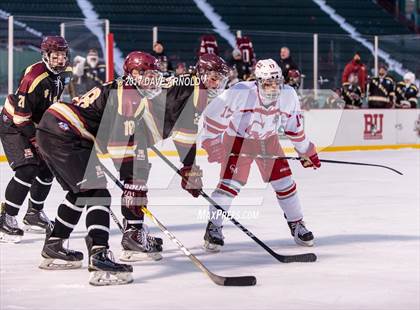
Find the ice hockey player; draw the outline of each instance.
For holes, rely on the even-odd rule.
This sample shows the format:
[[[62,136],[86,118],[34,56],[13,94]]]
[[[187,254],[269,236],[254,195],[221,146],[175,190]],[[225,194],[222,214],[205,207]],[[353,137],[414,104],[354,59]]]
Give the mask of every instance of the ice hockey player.
[[[47,236],[42,252],[45,259],[40,267],[45,269],[72,268],[80,268],[83,257],[83,253],[65,249],[62,242],[70,236],[86,205],[86,224],[88,232],[86,239],[89,255],[90,284],[95,285],[108,285],[130,283],[132,270],[130,265],[120,264],[114,261],[108,248],[109,230],[109,212],[111,197],[107,187],[106,178],[97,154],[107,152],[107,146],[115,147],[108,150],[113,158],[120,177],[124,184],[124,190],[121,198],[122,206],[129,212],[138,213],[141,205],[146,205],[145,182],[150,168],[146,161],[145,139],[134,141],[134,135],[142,125],[139,121],[145,112],[144,107],[148,101],[161,93],[159,65],[156,58],[144,52],[134,51],[127,56],[124,63],[124,76],[101,86],[94,88],[71,104],[56,103],[48,109],[39,125],[37,135],[40,151],[61,185],[68,193],[64,201],[59,207],[52,233]],[[123,239],[123,247],[133,248],[160,257],[162,240],[149,235],[144,226],[139,230],[134,229],[126,223],[126,228]],[[115,153],[119,146],[119,156]]]
[[[403,81],[397,83],[396,90],[396,101],[395,108],[417,108],[417,102],[418,88],[414,83],[415,79],[415,75],[411,72],[409,72],[404,75]]]
[[[252,162],[255,160],[264,182],[269,182],[275,191],[278,202],[283,211],[295,241],[298,245],[312,246],[314,238],[312,233],[305,226],[301,207],[297,194],[296,185],[291,176],[291,171],[287,161],[281,158],[284,154],[280,145],[277,134],[281,127],[292,142],[301,159],[301,163],[305,167],[320,168],[320,163],[314,144],[309,141],[304,132],[301,112],[296,91],[291,87],[283,84],[283,79],[281,70],[275,61],[271,59],[257,61],[255,73],[257,82],[240,82],[217,97],[211,102],[203,113],[204,123],[204,129],[202,145],[207,152],[209,162],[221,162],[220,179],[216,189],[212,194],[212,198],[227,212],[233,200],[238,194],[241,188],[246,184]],[[204,237],[205,242],[204,247],[209,251],[218,251],[224,244],[222,229],[223,218],[214,207],[210,205],[210,217]]]
[[[395,82],[393,78],[388,74],[388,68],[386,64],[382,63],[379,67],[378,77],[373,77],[368,83],[367,87],[368,95],[368,107],[373,109],[382,108],[392,108],[394,103],[395,91]]]
[[[362,105],[362,91],[360,85],[359,87],[358,78],[357,74],[351,73],[348,78],[348,82],[344,82],[342,86],[342,90],[341,95],[344,101],[345,101],[345,105],[344,108],[347,109],[357,109],[361,107]]]
[[[28,193],[30,193],[28,210],[23,219],[27,231],[44,232],[51,223],[43,211],[44,204],[51,187],[53,176],[38,153],[35,135],[36,126],[40,121],[43,114],[50,105],[59,100],[65,85],[70,82],[72,69],[68,66],[69,56],[69,48],[67,43],[61,36],[46,36],[41,43],[42,60],[26,68],[21,78],[17,91],[6,98],[0,121],[0,136],[7,159],[14,172],[14,176],[7,185],[5,193],[5,202],[1,204],[0,223],[0,241],[9,242],[19,242],[24,233],[17,225],[16,217]]]
[[[180,161],[183,166],[180,170],[183,176],[189,180],[189,184],[183,181],[181,183],[182,188],[187,191],[194,197],[198,197],[202,184],[201,178],[202,174],[200,167],[195,164],[198,121],[202,112],[209,101],[224,90],[228,79],[229,69],[224,60],[215,54],[204,54],[198,59],[194,74],[181,75],[178,80],[171,80],[167,88],[158,96],[146,102],[143,108],[142,119],[144,131],[136,130],[136,138],[147,142],[147,146],[153,145],[162,140],[171,137],[178,152]],[[127,235],[123,236],[122,242],[124,250],[119,259],[126,261],[135,261],[148,259],[141,250],[131,246],[132,240],[129,236],[129,232],[142,230],[144,226],[143,222],[144,214],[140,211],[136,213],[128,212],[126,208],[122,208],[122,213],[128,228]],[[127,156],[121,155],[121,145],[108,146],[109,155],[114,158],[119,156],[122,161]],[[141,186],[138,195],[147,199],[147,174],[143,178],[139,179]],[[149,167],[146,150],[141,156],[144,160],[143,166]]]

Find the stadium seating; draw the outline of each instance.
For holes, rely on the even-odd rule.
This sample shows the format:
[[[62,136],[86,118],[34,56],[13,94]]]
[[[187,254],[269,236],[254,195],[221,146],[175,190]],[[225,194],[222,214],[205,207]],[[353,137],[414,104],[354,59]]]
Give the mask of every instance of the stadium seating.
[[[278,51],[281,46],[289,46],[295,60],[306,76],[307,86],[312,87],[313,43],[313,33],[319,33],[319,63],[320,75],[329,82],[322,84],[323,89],[339,86],[341,73],[345,64],[356,50],[360,50],[364,61],[372,68],[373,62],[371,53],[364,47],[355,41],[312,1],[260,0],[206,0],[230,27],[231,32],[242,30],[243,35],[248,35],[252,39],[258,58],[270,57],[278,60]],[[194,63],[199,44],[199,39],[202,34],[213,32],[212,25],[192,0],[120,0],[117,4],[112,0],[90,0],[100,18],[109,18],[117,45],[125,53],[137,49],[150,51],[152,47],[152,26],[159,26],[159,40],[164,43],[167,55],[174,61],[185,61],[190,64]],[[372,1],[352,0],[327,0],[326,3],[330,5],[372,43],[374,34],[406,34],[410,31],[399,23]],[[0,9],[15,15],[26,15],[74,18],[82,18],[83,14],[75,1],[65,0],[58,2],[52,0],[14,1],[0,1]],[[27,25],[45,34],[58,34],[60,19],[50,22],[25,18],[16,18],[26,22]],[[30,43],[38,45],[40,39],[16,26],[16,45]],[[225,40],[216,34],[220,46],[221,56],[230,57],[231,48]],[[0,23],[1,43],[4,47],[6,35],[5,23]],[[403,61],[410,62],[404,55],[395,54]]]

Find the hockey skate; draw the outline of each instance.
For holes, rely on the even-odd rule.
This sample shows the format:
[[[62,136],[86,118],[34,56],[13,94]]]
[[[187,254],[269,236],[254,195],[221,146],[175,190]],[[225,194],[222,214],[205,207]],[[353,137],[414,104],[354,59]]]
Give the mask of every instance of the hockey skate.
[[[132,265],[120,264],[114,261],[114,258],[112,252],[104,246],[93,246],[91,237],[87,236],[85,239],[89,250],[89,265],[88,269],[90,273],[89,282],[91,285],[98,286],[116,285],[127,284],[133,282],[132,274],[133,270]]]
[[[224,244],[224,237],[222,233],[222,230],[223,226],[217,226],[215,225],[210,221],[209,220],[204,237],[205,242],[203,248],[208,252],[219,252],[222,245],[223,247]]]
[[[57,270],[76,269],[82,266],[83,257],[83,253],[78,251],[71,250],[63,247],[63,244],[66,239],[59,238],[55,237],[51,237],[47,235],[41,254],[44,259],[39,266],[39,268],[49,270]]]
[[[1,202],[0,209],[0,242],[9,243],[18,243],[21,241],[22,237],[24,234],[23,230],[18,227],[17,219],[13,216],[8,215],[5,210],[5,204]]]
[[[53,224],[48,218],[44,212],[43,210],[38,210],[32,207],[31,201],[30,203],[29,201],[29,206],[26,214],[23,219],[23,223],[25,224],[24,229],[24,230],[28,232],[39,233],[45,233],[52,230]]]
[[[292,236],[293,236],[295,241],[298,245],[311,247],[314,243],[314,237],[311,231],[310,231],[305,227],[305,223],[301,219],[300,221],[290,222],[288,222],[289,227],[291,231]]]
[[[162,259],[162,255],[158,252],[162,252],[162,239],[150,235],[147,227],[144,223],[142,229],[138,229],[131,227],[125,230],[123,236],[121,244],[122,244],[123,250],[120,256],[120,260],[129,262],[138,261],[157,261]]]

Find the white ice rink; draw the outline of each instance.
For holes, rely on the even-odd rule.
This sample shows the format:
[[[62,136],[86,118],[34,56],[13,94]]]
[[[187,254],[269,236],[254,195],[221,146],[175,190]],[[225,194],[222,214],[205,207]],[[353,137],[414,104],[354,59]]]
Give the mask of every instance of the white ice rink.
[[[279,253],[292,254],[313,251],[319,256],[316,263],[280,264],[247,236],[229,222],[224,229],[226,246],[220,254],[206,254],[201,248],[206,221],[198,219],[200,212],[207,209],[205,201],[191,197],[179,187],[179,178],[157,158],[152,158],[153,163],[149,194],[150,210],[212,271],[221,275],[254,275],[258,278],[256,287],[220,287],[215,285],[185,257],[170,240],[164,237],[164,260],[157,262],[140,262],[134,264],[134,283],[125,286],[93,287],[89,285],[86,256],[83,269],[67,271],[46,271],[38,269],[43,235],[26,234],[21,244],[0,244],[1,264],[0,309],[56,309],[95,309],[99,310],[114,309],[212,309],[335,309],[420,309],[420,241],[419,226],[420,150],[321,153],[321,158],[360,161],[388,165],[402,171],[404,177],[383,169],[331,164],[324,164],[320,170],[303,169],[299,163],[291,163],[304,209],[307,226],[315,233],[316,245],[311,249],[299,247],[294,242],[271,189],[262,184],[256,170],[252,172],[248,186],[242,191],[232,211],[241,211],[240,215],[257,215],[257,218],[243,218],[239,220],[258,237]],[[200,156],[199,163],[204,170],[206,190],[209,194],[217,183],[218,165],[205,164],[205,158]],[[81,250],[86,253],[84,216],[70,239],[70,248]],[[54,218],[57,207],[64,195],[59,186],[55,184],[46,204],[46,212],[50,218]],[[121,233],[111,221],[111,248],[117,257],[120,252]],[[6,163],[1,163],[1,196],[12,173]],[[120,193],[118,189],[113,189],[114,211],[121,220],[118,204]],[[152,232],[162,235],[148,220]],[[24,207],[19,216],[20,221],[26,211]],[[173,162],[178,162],[175,157],[170,157]]]

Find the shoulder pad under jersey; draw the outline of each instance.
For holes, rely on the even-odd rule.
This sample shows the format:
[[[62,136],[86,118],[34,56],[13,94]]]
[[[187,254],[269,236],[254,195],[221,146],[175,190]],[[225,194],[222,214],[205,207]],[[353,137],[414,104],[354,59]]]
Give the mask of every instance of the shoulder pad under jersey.
[[[44,63],[42,62],[38,62],[28,67],[27,67],[24,72],[24,76],[22,78],[19,86],[19,90],[20,92],[31,93],[36,89],[40,82],[49,76],[49,73]]]

